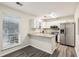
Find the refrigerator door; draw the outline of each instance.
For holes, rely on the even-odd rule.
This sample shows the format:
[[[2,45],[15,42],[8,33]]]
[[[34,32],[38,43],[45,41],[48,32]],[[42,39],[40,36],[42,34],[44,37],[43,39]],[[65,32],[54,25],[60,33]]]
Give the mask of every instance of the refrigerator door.
[[[75,33],[74,28],[75,24],[68,23],[67,25],[66,23],[66,45],[74,46],[74,41],[75,43],[74,39],[75,41],[74,35],[75,37]]]
[[[66,43],[65,38],[65,24],[61,23],[63,24],[60,24],[60,43],[65,45],[65,41]]]
[[[65,35],[61,34],[60,35],[60,43],[65,45]]]

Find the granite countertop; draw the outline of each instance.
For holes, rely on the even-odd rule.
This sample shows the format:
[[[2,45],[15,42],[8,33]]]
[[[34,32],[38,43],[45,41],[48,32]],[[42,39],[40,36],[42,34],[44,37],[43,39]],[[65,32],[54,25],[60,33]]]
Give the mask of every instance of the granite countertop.
[[[29,35],[36,36],[47,37],[55,37],[56,35],[55,34],[51,34],[39,33],[33,32],[35,33],[29,33]]]

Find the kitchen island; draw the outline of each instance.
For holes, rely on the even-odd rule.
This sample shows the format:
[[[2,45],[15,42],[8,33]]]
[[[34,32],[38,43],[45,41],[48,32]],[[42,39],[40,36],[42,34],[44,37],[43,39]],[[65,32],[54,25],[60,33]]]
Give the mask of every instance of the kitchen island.
[[[55,39],[56,35],[52,34],[48,34],[38,33],[29,33],[30,43],[30,45],[36,48],[46,52],[52,54],[57,47],[56,46],[56,40]]]

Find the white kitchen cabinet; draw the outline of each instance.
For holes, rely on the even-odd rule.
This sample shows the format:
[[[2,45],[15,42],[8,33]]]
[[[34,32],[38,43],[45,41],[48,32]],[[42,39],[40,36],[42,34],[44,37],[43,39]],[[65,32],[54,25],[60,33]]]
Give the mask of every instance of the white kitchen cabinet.
[[[32,29],[35,28],[39,28],[39,21],[36,19],[30,19],[29,23],[30,21],[30,26]]]
[[[30,19],[29,22],[30,28],[34,28],[35,27],[34,24],[34,19]]]

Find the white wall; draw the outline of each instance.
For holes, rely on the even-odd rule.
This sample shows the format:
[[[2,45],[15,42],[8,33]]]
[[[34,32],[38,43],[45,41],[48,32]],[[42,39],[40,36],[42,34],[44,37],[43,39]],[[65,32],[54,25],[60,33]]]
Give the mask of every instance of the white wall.
[[[78,26],[79,22],[78,23],[79,16],[79,5],[78,5],[75,11],[74,18],[75,18],[76,28],[76,39],[75,43],[76,45],[75,49],[77,54],[78,57],[79,55],[79,33],[78,35],[79,29],[78,30],[79,24]]]
[[[32,19],[34,17],[32,16],[27,14],[16,10],[10,8],[2,5],[0,5],[0,56],[14,51],[18,49],[22,48],[30,44],[27,42],[29,41],[27,35],[29,31],[29,19]],[[2,51],[2,39],[3,41],[2,32],[2,21],[3,21],[1,17],[4,16],[9,16],[7,15],[12,15],[21,17],[20,22],[20,30],[19,28],[20,32],[20,35],[21,45],[19,45],[15,47],[8,49]]]

